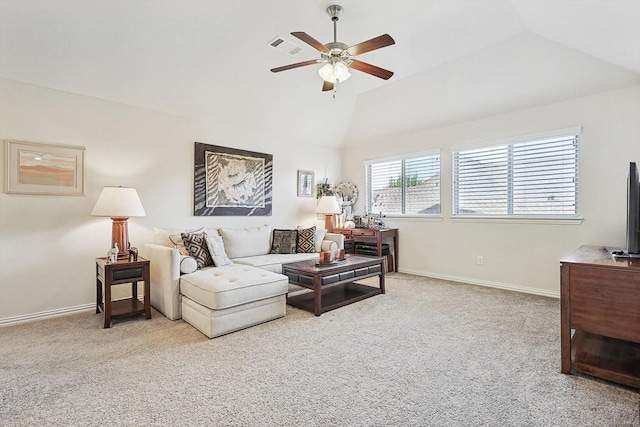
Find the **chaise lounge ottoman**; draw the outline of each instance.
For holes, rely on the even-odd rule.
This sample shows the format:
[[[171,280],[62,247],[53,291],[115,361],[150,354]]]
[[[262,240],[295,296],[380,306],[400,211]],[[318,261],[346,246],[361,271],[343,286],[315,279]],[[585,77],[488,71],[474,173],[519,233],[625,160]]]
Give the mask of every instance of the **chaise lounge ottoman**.
[[[182,276],[180,286],[182,296],[181,305],[183,319],[210,338],[212,338],[285,316],[286,312],[286,295],[289,286],[287,276],[245,265],[234,264],[218,268],[207,268]]]

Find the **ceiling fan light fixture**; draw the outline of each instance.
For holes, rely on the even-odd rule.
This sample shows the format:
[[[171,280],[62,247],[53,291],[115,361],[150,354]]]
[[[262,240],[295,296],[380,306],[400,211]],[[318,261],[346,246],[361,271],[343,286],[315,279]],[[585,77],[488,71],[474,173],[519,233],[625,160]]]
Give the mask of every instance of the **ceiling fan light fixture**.
[[[334,74],[334,69],[333,64],[329,63],[327,63],[318,70],[318,72],[320,76],[323,80],[331,83],[335,83],[336,82],[336,78]]]
[[[342,83],[348,79],[351,75],[347,65],[340,61],[337,61],[333,63],[330,62],[321,67],[318,71],[321,78],[325,81],[332,83]]]
[[[339,61],[334,64],[333,71],[335,78],[341,83],[345,81],[349,78],[351,77],[351,73],[349,71],[348,66],[343,63],[344,62]]]

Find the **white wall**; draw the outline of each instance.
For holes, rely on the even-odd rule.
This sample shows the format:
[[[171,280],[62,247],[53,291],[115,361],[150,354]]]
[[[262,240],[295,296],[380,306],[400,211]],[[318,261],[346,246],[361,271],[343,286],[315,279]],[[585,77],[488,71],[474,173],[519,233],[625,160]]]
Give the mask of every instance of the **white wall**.
[[[364,160],[441,148],[442,162],[442,220],[404,219],[386,219],[387,226],[400,228],[400,271],[506,288],[513,288],[546,295],[559,295],[559,260],[581,245],[625,245],[626,179],[629,161],[640,162],[640,85],[621,89],[446,127],[407,134],[375,137],[344,150],[342,179],[354,182],[364,192]],[[580,212],[585,221],[578,225],[563,224],[486,222],[464,222],[451,219],[452,206],[451,149],[468,145],[495,141],[576,126],[584,127],[580,142]],[[364,193],[354,208],[362,213],[364,207]],[[484,256],[484,266],[476,263],[478,254]]]
[[[89,216],[103,185],[119,185],[136,187],[148,216],[129,220],[130,240],[135,247],[153,239],[152,228],[157,226],[180,227],[219,226],[240,228],[268,223],[276,227],[294,227],[298,225],[322,225],[315,215],[315,198],[296,198],[297,169],[314,170],[317,180],[327,177],[332,183],[339,179],[341,155],[340,150],[318,146],[300,146],[301,141],[288,141],[252,130],[248,122],[246,129],[232,128],[216,121],[196,121],[87,97],[69,94],[0,79],[0,139],[5,139],[84,146],[87,150],[87,193],[84,197],[17,195],[0,193],[0,324],[63,313],[91,306],[95,300],[95,257],[104,256],[110,245],[111,219]],[[193,167],[194,141],[273,154],[274,159],[273,210],[272,217],[193,217]],[[4,148],[1,163],[5,169]],[[2,175],[3,188],[6,175],[5,171]]]
[[[626,167],[629,161],[640,161],[640,85],[438,129],[371,139],[341,151],[319,146],[300,147],[300,141],[285,141],[250,129],[236,129],[215,121],[197,121],[81,96],[73,95],[0,79],[0,138],[85,146],[88,153],[86,197],[13,195],[0,192],[0,324],[91,307],[95,299],[95,257],[104,255],[110,243],[111,220],[89,215],[103,185],[121,185],[137,187],[148,217],[129,219],[130,239],[135,246],[152,240],[152,226],[198,227],[202,225],[240,227],[269,223],[279,227],[320,224],[314,213],[315,199],[296,197],[296,170],[314,170],[317,180],[326,177],[332,182],[353,181],[362,192],[356,210],[362,211],[364,204],[364,160],[436,148],[442,149],[442,196],[443,216],[442,220],[388,219],[387,224],[400,229],[400,271],[554,295],[559,293],[559,260],[581,244],[624,245]],[[579,225],[458,222],[451,220],[451,148],[574,126],[583,126],[581,141],[581,213],[585,220]],[[192,216],[194,141],[274,154],[274,201],[272,217],[196,217]],[[484,255],[484,266],[476,266],[476,255]],[[6,168],[3,149],[1,163]]]

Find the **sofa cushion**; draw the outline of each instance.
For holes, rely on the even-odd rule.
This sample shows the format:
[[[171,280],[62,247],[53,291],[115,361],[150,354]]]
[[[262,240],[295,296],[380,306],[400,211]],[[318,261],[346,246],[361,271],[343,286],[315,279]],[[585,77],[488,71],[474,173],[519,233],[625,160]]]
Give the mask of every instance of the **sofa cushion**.
[[[196,259],[197,264],[199,269],[200,268],[213,265],[213,261],[209,253],[206,242],[207,234],[203,232],[201,233],[181,233],[184,244],[190,256]]]
[[[189,256],[189,251],[185,245],[184,242],[182,238],[182,232],[179,234],[173,234],[169,236],[170,241],[173,245],[173,247],[179,251],[181,255]],[[196,233],[205,231],[203,229],[199,229],[192,232]]]
[[[265,225],[260,227],[241,229],[235,229],[221,228],[218,230],[223,239],[224,244],[228,257],[232,259],[236,258],[268,254],[270,251],[270,241],[271,229],[270,225]]]
[[[219,268],[205,268],[181,277],[180,286],[181,293],[188,298],[210,309],[217,310],[235,306],[262,299],[285,294],[288,289],[288,280],[286,276],[246,265],[234,264]]]
[[[215,266],[220,267],[227,265],[229,265],[233,263],[228,257],[225,250],[222,238],[220,235],[212,236],[207,235],[206,240],[207,246],[212,259]]]
[[[247,265],[278,273],[282,273],[282,264],[312,259],[318,260],[318,253],[298,253],[296,254],[271,254],[249,257],[232,259],[235,264],[240,264]]]
[[[273,254],[292,254],[297,252],[298,232],[297,230],[286,230],[274,229],[270,253]]]
[[[307,229],[298,229],[298,233],[297,250],[298,253],[311,253],[316,252],[315,245],[316,227],[314,226]]]

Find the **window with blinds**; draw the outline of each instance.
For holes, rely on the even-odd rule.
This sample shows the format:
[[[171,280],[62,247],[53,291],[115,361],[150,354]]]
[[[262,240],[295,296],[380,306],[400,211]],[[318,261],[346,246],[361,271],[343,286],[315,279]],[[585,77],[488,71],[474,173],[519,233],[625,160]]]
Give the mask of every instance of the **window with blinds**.
[[[486,215],[507,216],[511,215],[536,216],[578,215],[578,134],[572,134],[490,147],[471,149],[453,152],[453,203],[454,215]]]
[[[369,162],[366,166],[366,198],[367,210],[374,213],[381,212],[387,215],[415,214],[419,215],[440,214],[440,154],[387,161],[379,161]]]

